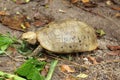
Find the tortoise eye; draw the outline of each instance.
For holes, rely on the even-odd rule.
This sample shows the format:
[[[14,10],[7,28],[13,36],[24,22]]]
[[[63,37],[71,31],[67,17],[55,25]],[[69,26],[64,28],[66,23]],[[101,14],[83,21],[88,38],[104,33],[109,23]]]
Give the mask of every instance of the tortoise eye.
[[[29,39],[27,38],[22,39],[25,40],[25,41]]]
[[[63,48],[63,46],[60,47]]]
[[[72,48],[72,46],[69,46],[69,48]]]

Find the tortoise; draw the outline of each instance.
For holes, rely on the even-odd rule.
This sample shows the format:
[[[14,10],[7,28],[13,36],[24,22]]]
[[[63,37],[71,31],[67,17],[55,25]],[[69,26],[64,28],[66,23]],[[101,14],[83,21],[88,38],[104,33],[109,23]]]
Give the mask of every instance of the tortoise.
[[[29,42],[29,43],[34,44],[36,43],[36,39],[40,44],[39,47],[37,47],[35,51],[34,50],[32,55],[35,55],[33,54],[39,51],[43,48],[47,50],[52,52],[61,54],[62,53],[71,53],[80,52],[91,51],[97,48],[98,45],[97,40],[97,39],[94,28],[90,26],[89,26],[85,23],[78,20],[72,19],[68,20],[63,20],[56,22],[55,21],[50,23],[41,29],[35,32],[31,32],[31,31],[24,33],[23,32],[22,39],[24,39]]]

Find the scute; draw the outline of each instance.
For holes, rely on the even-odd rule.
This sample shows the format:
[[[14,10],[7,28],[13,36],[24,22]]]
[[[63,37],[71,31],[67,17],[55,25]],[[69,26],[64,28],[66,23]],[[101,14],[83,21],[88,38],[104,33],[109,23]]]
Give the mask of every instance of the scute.
[[[90,26],[89,26],[86,24],[77,20],[63,20],[65,21],[57,22],[53,22],[49,24],[44,28],[38,31],[37,32],[37,38],[40,43],[41,46],[46,49],[53,52],[60,53],[67,53],[78,52],[91,51],[97,48],[98,45],[97,40],[95,33],[95,30]]]

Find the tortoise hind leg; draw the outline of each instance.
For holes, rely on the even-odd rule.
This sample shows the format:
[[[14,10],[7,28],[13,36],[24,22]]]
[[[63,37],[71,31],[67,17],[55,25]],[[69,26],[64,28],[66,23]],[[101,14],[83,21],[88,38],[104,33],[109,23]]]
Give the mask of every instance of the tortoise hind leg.
[[[42,51],[43,48],[39,45],[39,47],[38,45],[36,49],[35,47],[35,50],[28,56],[35,56],[41,51]]]

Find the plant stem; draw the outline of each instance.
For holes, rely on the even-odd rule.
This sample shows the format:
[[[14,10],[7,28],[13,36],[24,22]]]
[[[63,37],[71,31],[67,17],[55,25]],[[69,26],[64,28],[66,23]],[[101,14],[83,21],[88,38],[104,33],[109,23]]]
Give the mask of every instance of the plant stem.
[[[55,60],[51,62],[51,65],[49,71],[45,80],[51,80],[52,76],[53,73],[58,62],[58,60]]]
[[[10,78],[8,79],[19,80],[27,80],[23,78],[16,75],[11,74],[0,71],[0,76],[4,78]],[[6,80],[7,79],[5,79],[5,80]]]

